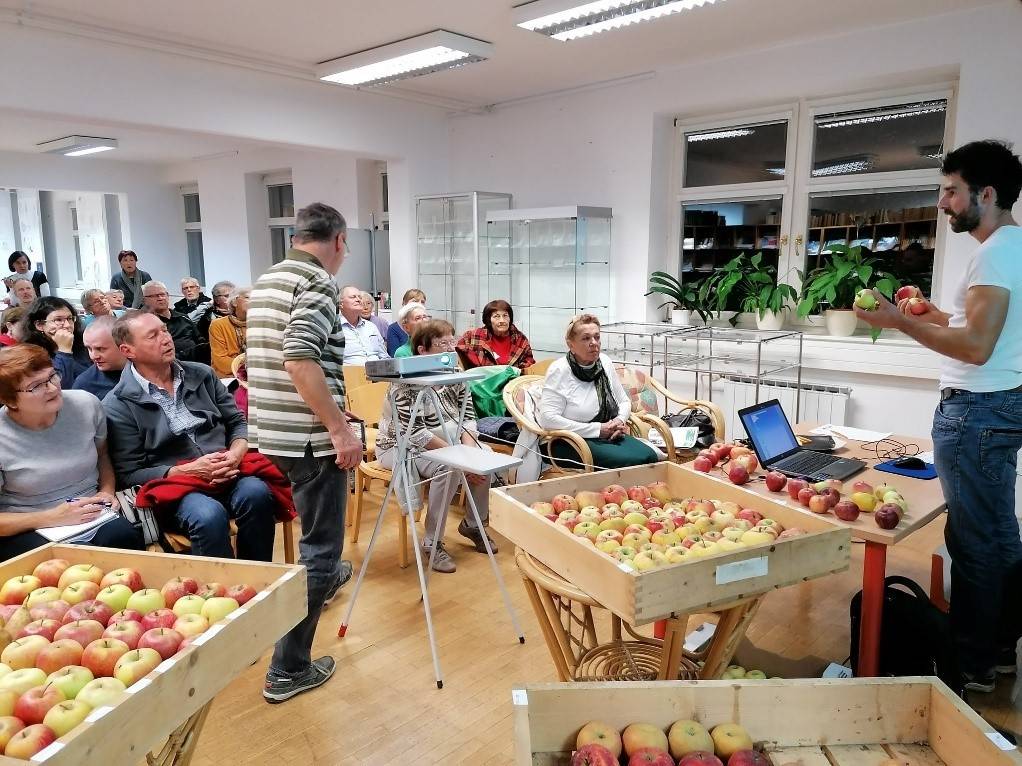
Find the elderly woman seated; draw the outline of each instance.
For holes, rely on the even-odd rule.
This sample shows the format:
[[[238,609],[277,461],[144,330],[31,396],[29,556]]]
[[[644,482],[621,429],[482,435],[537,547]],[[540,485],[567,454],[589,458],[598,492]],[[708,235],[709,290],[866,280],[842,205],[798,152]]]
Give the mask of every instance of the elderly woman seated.
[[[418,324],[430,318],[425,305],[414,301],[406,304],[398,312],[396,324],[403,333],[407,334],[408,338],[401,346],[397,347],[393,354],[394,358],[408,357],[412,356],[414,352],[411,342],[410,336]]]
[[[115,477],[107,451],[107,419],[98,398],[84,391],[62,391],[59,377],[47,352],[33,344],[21,344],[0,351],[0,452],[0,561],[11,558],[50,542],[35,530],[91,523],[108,510],[118,510],[118,502],[114,494]],[[144,548],[141,533],[119,514],[109,520],[70,538],[68,542],[134,549]]]
[[[592,453],[594,466],[602,469],[626,467],[656,462],[661,458],[652,447],[629,435],[630,399],[620,382],[610,359],[601,353],[600,321],[593,314],[583,314],[573,318],[568,327],[566,338],[569,353],[552,363],[546,374],[537,420],[543,429],[571,431],[584,438]],[[580,466],[581,457],[567,444],[560,441],[553,445],[552,454],[556,459]]]
[[[535,362],[528,339],[514,324],[514,316],[513,309],[507,301],[497,299],[487,303],[482,312],[483,326],[466,332],[458,342],[457,350],[464,367],[470,369],[477,367],[497,365],[510,365],[522,370],[530,366]]]
[[[247,316],[251,287],[236,287],[231,290],[228,300],[230,314],[213,320],[209,327],[209,338],[211,353],[212,367],[220,378],[233,377],[232,365],[234,358],[246,351]]]
[[[455,562],[444,546],[442,522],[458,487],[458,480],[448,467],[430,460],[428,451],[448,446],[448,432],[453,436],[462,406],[466,408],[465,430],[460,437],[461,444],[480,447],[471,431],[475,428],[475,415],[470,392],[464,384],[443,386],[438,391],[441,410],[437,412],[432,399],[425,400],[412,423],[409,438],[415,459],[415,467],[420,478],[431,479],[423,540],[423,556],[428,558],[435,545],[433,568],[436,572],[451,573],[457,570]],[[411,339],[416,355],[450,352],[455,349],[454,327],[443,319],[421,322],[413,330]],[[397,437],[389,406],[384,408],[376,443],[377,458],[384,467],[393,469],[397,453]],[[394,383],[390,392],[395,404],[402,433],[408,433],[412,407],[420,390],[400,383]],[[484,524],[488,518],[488,503],[489,477],[467,474],[473,500]],[[476,551],[486,553],[483,534],[469,510],[458,526],[458,533],[471,542]],[[497,551],[493,541],[487,537],[492,551]],[[417,491],[410,504],[418,505]]]

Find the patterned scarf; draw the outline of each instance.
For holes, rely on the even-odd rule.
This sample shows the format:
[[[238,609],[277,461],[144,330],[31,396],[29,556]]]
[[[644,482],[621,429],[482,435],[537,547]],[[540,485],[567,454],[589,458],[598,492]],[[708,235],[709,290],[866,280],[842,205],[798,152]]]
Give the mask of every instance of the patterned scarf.
[[[599,411],[590,422],[605,423],[615,419],[619,413],[619,408],[614,398],[607,374],[599,357],[592,365],[582,366],[569,351],[566,356],[570,368],[574,376],[583,382],[594,383],[599,401]]]
[[[246,342],[247,322],[240,320],[233,315],[229,315],[228,318],[234,330],[239,349],[241,353],[246,352],[247,348]]]
[[[131,290],[132,294],[132,304],[129,308],[140,308],[143,304],[141,272],[137,268],[133,275],[130,276],[122,270],[121,277],[127,284]]]

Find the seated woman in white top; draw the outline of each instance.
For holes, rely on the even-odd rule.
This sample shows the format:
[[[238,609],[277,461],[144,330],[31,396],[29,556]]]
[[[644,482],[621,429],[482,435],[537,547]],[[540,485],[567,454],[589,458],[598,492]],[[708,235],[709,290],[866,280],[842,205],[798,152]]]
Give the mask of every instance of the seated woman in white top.
[[[429,451],[448,446],[444,426],[453,435],[462,406],[466,408],[465,429],[461,436],[461,444],[489,449],[478,443],[474,434],[476,417],[470,392],[465,384],[440,387],[438,393],[442,410],[437,412],[431,399],[426,399],[417,413],[409,436],[418,474],[421,479],[431,479],[423,542],[423,556],[427,558],[435,545],[433,570],[445,573],[456,572],[455,562],[444,547],[442,522],[459,485],[459,479],[447,467],[429,459]],[[409,341],[415,355],[453,353],[456,346],[453,325],[443,320],[428,320],[416,324]],[[377,458],[384,467],[392,470],[397,453],[395,431],[389,401],[380,422],[376,445]],[[412,408],[420,389],[395,382],[389,392],[396,406],[400,430],[408,433]],[[484,526],[488,519],[488,503],[489,477],[473,474],[467,474],[472,497]],[[458,532],[473,544],[476,551],[486,553],[482,534],[469,510],[458,527]],[[490,550],[497,552],[495,544],[489,539]],[[416,494],[413,504],[420,502]]]
[[[591,450],[595,467],[601,469],[620,468],[657,462],[661,458],[650,446],[628,434],[631,403],[608,357],[601,354],[600,324],[598,318],[588,313],[572,318],[566,334],[568,353],[551,364],[547,372],[537,418],[539,424],[543,429],[571,431],[584,438]],[[578,465],[581,458],[569,444],[560,440],[552,446],[552,456],[571,465]]]

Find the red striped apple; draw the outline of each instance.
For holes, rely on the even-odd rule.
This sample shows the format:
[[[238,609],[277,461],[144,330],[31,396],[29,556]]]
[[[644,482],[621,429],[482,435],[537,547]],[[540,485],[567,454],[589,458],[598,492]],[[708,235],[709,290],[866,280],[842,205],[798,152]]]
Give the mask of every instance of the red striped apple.
[[[63,619],[64,624],[81,620],[93,620],[105,626],[116,610],[101,602],[95,599],[90,599],[74,605],[68,610]]]
[[[136,610],[125,609],[115,613],[107,622],[107,627],[118,622],[132,621],[141,623],[143,616],[141,613]]]
[[[46,684],[30,689],[20,696],[15,706],[14,715],[29,725],[41,723],[50,709],[61,702],[66,701],[66,697],[59,688],[50,684]]]
[[[128,620],[115,623],[111,623],[102,634],[102,638],[113,638],[123,641],[131,649],[137,648],[140,639],[144,633],[141,623],[133,621]]]
[[[158,628],[170,628],[174,623],[178,616],[173,610],[162,608],[154,611],[144,616],[140,624],[144,632]]]
[[[70,562],[63,559],[49,559],[38,564],[33,571],[33,575],[39,578],[43,586],[57,586],[61,576],[66,569],[70,566]]]
[[[102,588],[115,584],[122,584],[129,588],[132,592],[143,589],[145,587],[140,573],[136,570],[131,568],[124,567],[108,572],[99,583]]]
[[[163,658],[159,652],[152,648],[140,648],[128,652],[119,658],[115,666],[114,677],[128,687],[147,675],[162,662]]]
[[[115,666],[118,659],[130,650],[127,644],[117,639],[101,638],[86,646],[82,656],[81,665],[89,669],[96,677],[113,676]]]
[[[604,488],[601,493],[605,504],[615,504],[619,505],[625,501],[628,497],[627,492],[623,486],[617,484],[613,484]]]
[[[24,603],[30,594],[37,589],[42,587],[42,583],[40,579],[33,575],[19,575],[8,579],[0,588],[0,600],[3,604],[12,605]]]
[[[196,594],[206,599],[217,597],[224,597],[226,594],[227,586],[217,582],[210,582],[200,587],[200,591]]]
[[[552,505],[555,512],[560,513],[564,511],[571,510],[578,511],[579,507],[575,500],[571,495],[563,494],[557,494],[552,500]]]
[[[570,766],[619,766],[618,758],[602,745],[595,743],[589,743],[579,748],[572,754]]]
[[[35,666],[49,675],[67,666],[74,666],[79,664],[84,651],[82,645],[71,639],[58,639],[41,650],[36,658]]]
[[[84,647],[103,636],[104,630],[103,624],[95,620],[79,620],[73,622],[65,623],[55,634],[55,639],[70,639],[76,641]]]
[[[29,613],[33,620],[48,619],[55,620],[62,624],[64,616],[69,609],[71,605],[61,599],[49,601],[29,608]]]
[[[16,638],[22,638],[26,636],[35,635],[43,636],[48,642],[53,640],[55,632],[61,627],[61,623],[56,620],[48,619],[39,619],[29,623],[18,632]]]
[[[15,734],[8,743],[4,752],[6,756],[17,759],[28,760],[56,740],[56,735],[49,727],[41,723],[37,723],[26,727]]]

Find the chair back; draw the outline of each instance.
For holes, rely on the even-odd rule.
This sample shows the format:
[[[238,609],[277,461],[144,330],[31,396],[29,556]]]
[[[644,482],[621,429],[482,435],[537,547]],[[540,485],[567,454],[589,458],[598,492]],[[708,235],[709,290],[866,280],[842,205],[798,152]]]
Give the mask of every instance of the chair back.
[[[555,359],[555,357],[541,360],[526,368],[523,372],[524,375],[534,375],[545,376],[548,369]]]
[[[631,402],[632,413],[639,414],[643,413],[659,416],[660,412],[659,403],[656,391],[650,385],[650,379],[647,373],[641,370],[621,365],[615,365],[615,370],[624,389],[628,395]]]
[[[527,395],[540,393],[545,377],[540,375],[523,375],[509,381],[505,386],[502,393],[503,400],[509,414],[520,426],[535,434],[542,435],[544,431],[529,411],[526,400]]]
[[[342,371],[345,388],[346,393],[347,393],[359,387],[367,385],[369,382],[366,376],[365,367],[358,365],[344,365]]]
[[[386,382],[373,382],[348,390],[347,394],[349,410],[364,422],[368,427],[378,426],[386,404],[390,384]]]

